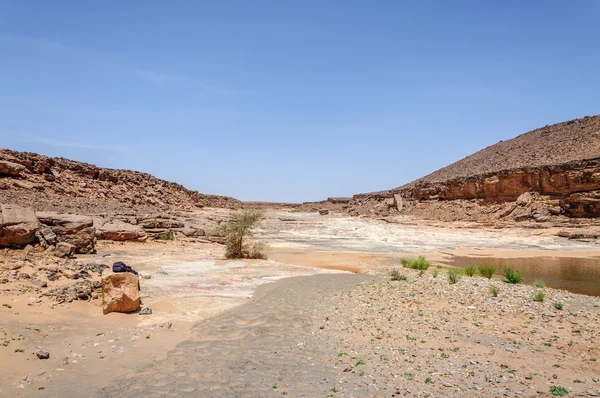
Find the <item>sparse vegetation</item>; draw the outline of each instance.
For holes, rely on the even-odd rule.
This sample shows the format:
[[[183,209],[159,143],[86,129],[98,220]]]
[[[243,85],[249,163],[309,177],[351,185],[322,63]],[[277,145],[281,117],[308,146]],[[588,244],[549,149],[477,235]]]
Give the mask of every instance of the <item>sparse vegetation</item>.
[[[568,390],[566,388],[559,386],[553,386],[551,387],[550,388],[550,393],[554,396],[564,396],[568,394]]]
[[[358,366],[363,365],[366,363],[362,360],[357,360],[355,364],[355,366]]]
[[[427,270],[431,265],[432,264],[423,257],[424,256],[420,256],[416,259],[401,259],[401,263],[404,268],[408,268],[418,270]]]
[[[403,281],[407,280],[407,277],[401,274],[397,269],[392,269],[394,270],[390,271],[390,276],[392,281]]]
[[[555,302],[554,305],[555,309],[560,310],[564,309],[563,308],[563,304],[559,302]]]
[[[455,269],[450,269],[448,272],[448,280],[450,284],[456,284],[460,278],[459,271]]]
[[[472,277],[473,277],[476,271],[476,268],[473,266],[468,266],[464,268],[464,272],[467,276]]]
[[[263,243],[257,242],[250,244],[246,243],[245,239],[252,236],[254,229],[260,221],[264,218],[264,214],[260,211],[252,210],[246,210],[235,214],[226,222],[221,225],[218,229],[219,234],[224,237],[226,246],[226,258],[233,259],[239,258],[260,259],[266,259],[265,251],[266,247]]]
[[[533,282],[533,286],[537,288],[545,288],[546,286],[545,282],[541,280],[537,280]]]
[[[537,290],[534,295],[533,297],[533,301],[538,302],[543,302],[545,298],[545,293],[541,290]]]
[[[489,290],[493,297],[497,297],[500,289],[495,285],[490,285],[489,288]]]
[[[491,279],[496,270],[496,267],[492,265],[480,265],[479,267],[478,265],[478,270],[481,275],[488,278],[489,279]]]
[[[507,266],[505,267],[504,268],[504,282],[511,284],[518,284],[522,282],[523,281],[523,277],[521,273],[513,267],[511,266]]]
[[[168,230],[156,236],[156,238],[157,240],[172,241],[175,239],[174,234],[172,230]]]
[[[439,273],[438,269],[434,269],[432,273],[432,275],[434,278],[438,278],[437,277]]]

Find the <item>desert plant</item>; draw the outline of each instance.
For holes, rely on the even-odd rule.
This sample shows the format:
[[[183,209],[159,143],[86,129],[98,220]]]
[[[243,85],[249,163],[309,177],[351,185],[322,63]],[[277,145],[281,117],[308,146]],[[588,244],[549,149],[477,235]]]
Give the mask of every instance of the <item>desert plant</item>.
[[[551,395],[556,396],[564,396],[568,394],[568,389],[565,388],[560,386],[552,386],[551,388],[550,386],[550,391]]]
[[[448,280],[450,284],[456,284],[460,278],[459,271],[455,269],[450,269],[448,272]]]
[[[490,293],[491,293],[493,297],[497,297],[500,289],[496,286],[494,285],[490,285],[489,287]]]
[[[218,229],[220,235],[224,237],[226,246],[225,258],[258,258],[262,259],[266,258],[264,251],[266,246],[259,242],[249,244],[245,242],[245,239],[253,235],[253,231],[256,226],[265,216],[262,212],[254,210],[247,210],[233,214],[229,220],[221,225]]]
[[[563,308],[563,304],[559,302],[555,302],[554,305],[555,309],[560,310],[564,309]]]
[[[511,266],[507,266],[505,267],[504,268],[504,275],[505,277],[504,282],[511,284],[518,284],[522,282],[523,281],[523,277],[521,273],[513,267]]]
[[[175,239],[174,234],[172,230],[168,230],[156,236],[157,241],[158,240],[172,241]]]
[[[392,281],[403,281],[407,280],[406,276],[402,275],[397,269],[392,269],[394,270],[390,271],[390,276]]]
[[[464,272],[467,276],[472,277],[473,277],[476,271],[476,268],[473,266],[468,266],[464,268]]]
[[[432,264],[423,257],[424,256],[420,256],[416,259],[401,259],[401,263],[404,268],[409,268],[419,270],[427,270],[431,265]]]
[[[537,290],[534,295],[533,297],[533,301],[539,302],[543,302],[545,298],[545,293],[541,290]]]
[[[489,279],[491,279],[496,270],[496,267],[492,265],[480,265],[479,267],[478,265],[478,270],[481,275],[488,278]]]
[[[437,278],[437,277],[439,273],[440,272],[436,269],[434,269],[432,273],[433,277],[436,278]]]
[[[533,286],[537,288],[545,288],[546,286],[544,281],[540,280],[537,280],[533,282]]]

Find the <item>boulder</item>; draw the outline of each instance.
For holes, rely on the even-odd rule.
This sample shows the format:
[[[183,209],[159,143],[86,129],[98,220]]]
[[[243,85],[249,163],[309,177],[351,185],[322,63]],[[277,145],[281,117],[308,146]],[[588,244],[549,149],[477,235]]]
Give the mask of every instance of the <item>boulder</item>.
[[[156,217],[146,218],[142,219],[138,219],[138,223],[144,230],[151,229],[164,229],[162,230],[177,228],[184,228],[184,223],[178,220],[161,216]]]
[[[0,217],[0,247],[23,247],[34,241],[35,234],[39,227],[39,223],[32,208],[26,208],[15,205],[6,205],[4,204],[0,206],[1,212]]]
[[[518,197],[516,201],[516,204],[520,206],[526,206],[532,203],[535,199],[536,194],[535,194],[531,192],[525,192]]]
[[[38,212],[37,215],[39,221],[49,227],[55,235],[59,242],[66,242],[76,246],[76,253],[93,253],[95,245],[95,229],[93,225],[93,219],[88,216],[66,214],[62,214],[54,212]]]
[[[401,212],[403,210],[404,206],[403,198],[399,194],[395,194],[393,197],[393,203],[397,210],[397,211]]]
[[[600,233],[595,231],[587,230],[560,230],[556,235],[560,237],[571,239],[597,239],[600,237]]]
[[[145,241],[147,238],[147,234],[140,225],[133,225],[120,220],[111,220],[104,222],[104,219],[94,219],[95,233],[96,238],[100,239],[116,241]]]
[[[205,236],[205,232],[204,230],[200,228],[190,227],[186,227],[184,228],[177,228],[173,229],[173,231],[178,232],[186,236],[187,237],[200,237]]]
[[[102,281],[102,299],[103,313],[107,314],[111,312],[117,312],[128,313],[138,310],[140,305],[139,288],[139,282],[137,276],[132,273],[126,272],[114,273],[110,270],[106,270],[103,274]]]
[[[0,160],[0,175],[8,176],[13,177],[20,177],[27,169],[26,167],[20,164],[4,160]]]
[[[73,245],[69,243],[65,242],[62,242],[58,243],[54,251],[54,255],[61,258],[68,257],[72,257],[76,251],[76,247]]]
[[[39,230],[42,236],[47,243],[51,245],[55,245],[57,242],[57,237],[55,233],[53,232],[51,228],[46,225],[42,224],[40,224]]]
[[[320,209],[319,212],[320,215],[325,215],[329,214],[329,210],[327,209]]]

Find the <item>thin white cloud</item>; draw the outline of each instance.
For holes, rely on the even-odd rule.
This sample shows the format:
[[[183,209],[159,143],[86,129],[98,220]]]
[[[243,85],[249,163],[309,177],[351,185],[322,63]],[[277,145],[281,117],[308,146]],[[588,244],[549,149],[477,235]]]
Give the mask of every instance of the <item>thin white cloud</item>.
[[[88,63],[127,73],[157,88],[162,89],[194,90],[221,95],[228,95],[230,91],[212,87],[202,84],[196,79],[188,77],[171,75],[146,68],[133,67],[114,60],[108,57],[85,51],[69,46],[63,43],[43,38],[18,35],[6,34],[0,32],[0,41],[8,42],[33,48],[39,51],[46,51],[72,57]]]
[[[26,142],[48,145],[58,147],[67,147],[84,149],[99,150],[106,150],[127,151],[132,150],[125,146],[111,145],[97,144],[83,143],[77,142],[56,140],[34,135],[29,135]]]

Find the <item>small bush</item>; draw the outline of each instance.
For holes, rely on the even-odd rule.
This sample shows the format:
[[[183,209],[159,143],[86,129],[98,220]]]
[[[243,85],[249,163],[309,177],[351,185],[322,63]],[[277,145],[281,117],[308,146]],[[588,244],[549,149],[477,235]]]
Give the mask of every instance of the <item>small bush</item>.
[[[476,268],[473,266],[467,266],[464,270],[465,274],[470,277],[473,277],[476,271]]]
[[[174,234],[172,230],[168,230],[156,236],[157,241],[158,240],[172,241],[175,239]]]
[[[420,256],[416,259],[401,259],[401,263],[404,268],[409,268],[417,270],[427,270],[431,265],[432,264],[423,257],[424,256]]]
[[[541,290],[537,290],[534,295],[533,297],[533,301],[538,302],[543,302],[545,298],[545,293]]]
[[[537,288],[545,288],[546,286],[544,281],[540,280],[537,280],[533,282],[533,286]]]
[[[256,226],[265,216],[262,212],[254,210],[247,210],[233,214],[229,220],[218,227],[218,235],[224,237],[226,248],[226,252],[225,257],[231,259],[243,258],[256,259],[265,259],[266,256],[264,252],[265,248],[264,244],[257,242],[250,244],[245,243],[245,239],[253,235],[253,231]]]
[[[440,272],[436,269],[434,269],[432,273],[433,277],[436,278],[437,278],[437,277],[439,273]]]
[[[459,271],[455,269],[450,269],[448,272],[448,280],[450,284],[456,284],[460,278]]]
[[[403,281],[407,280],[406,276],[402,275],[397,269],[392,269],[394,270],[390,271],[390,276],[392,281]]]
[[[489,290],[493,297],[497,297],[500,289],[496,286],[494,285],[490,285],[489,288]]]
[[[554,305],[555,309],[560,310],[564,309],[563,308],[563,304],[559,302],[555,302]]]
[[[550,388],[550,393],[554,396],[564,396],[568,394],[568,389],[565,388],[560,386],[553,386],[551,387]]]
[[[505,277],[504,282],[511,284],[518,284],[522,282],[523,278],[522,274],[511,266],[506,266],[504,269],[504,275]]]
[[[488,278],[489,279],[491,279],[496,270],[496,267],[492,265],[480,265],[479,267],[478,265],[478,270],[481,275]]]

